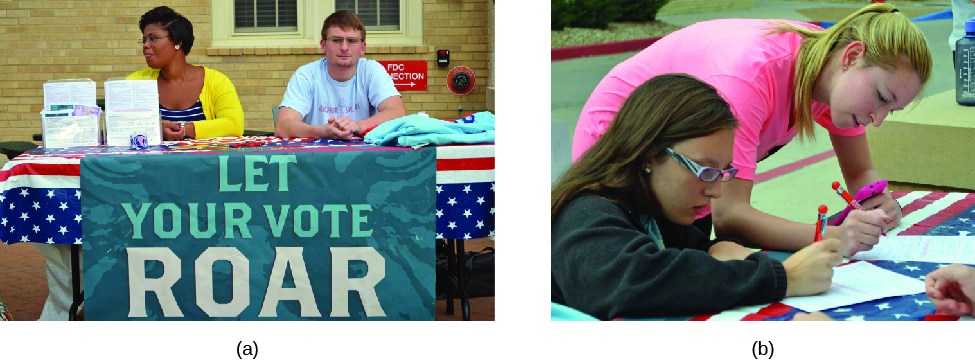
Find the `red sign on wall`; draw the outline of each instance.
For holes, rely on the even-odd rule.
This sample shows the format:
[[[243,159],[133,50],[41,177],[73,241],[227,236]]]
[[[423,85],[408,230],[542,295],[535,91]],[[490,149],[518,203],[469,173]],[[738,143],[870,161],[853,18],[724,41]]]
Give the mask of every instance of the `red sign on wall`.
[[[386,70],[392,78],[395,86],[398,91],[427,91],[427,60],[393,60],[391,61],[378,61]]]

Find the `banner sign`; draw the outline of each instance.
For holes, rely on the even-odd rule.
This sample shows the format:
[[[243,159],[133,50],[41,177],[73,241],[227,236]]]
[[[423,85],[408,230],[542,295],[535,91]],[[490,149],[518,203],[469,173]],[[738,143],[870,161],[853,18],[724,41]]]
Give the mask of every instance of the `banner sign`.
[[[86,320],[434,320],[435,299],[435,147],[417,150],[396,148],[326,148],[302,151],[271,151],[253,148],[189,154],[89,156],[81,161],[81,199]]]
[[[428,65],[426,60],[384,60],[378,62],[384,67],[391,77],[394,83],[395,88],[399,91],[427,91],[428,80],[427,75]]]

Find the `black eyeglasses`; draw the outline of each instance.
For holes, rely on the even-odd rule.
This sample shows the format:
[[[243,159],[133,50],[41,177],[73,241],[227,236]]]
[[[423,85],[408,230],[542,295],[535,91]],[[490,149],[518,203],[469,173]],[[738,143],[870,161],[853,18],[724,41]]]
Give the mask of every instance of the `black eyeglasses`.
[[[708,167],[704,167],[676,152],[669,148],[665,148],[666,152],[670,155],[679,163],[696,174],[699,179],[706,182],[712,182],[720,178],[722,182],[731,181],[739,170],[730,164],[730,169],[724,170]]]
[[[143,45],[144,45],[147,40],[150,44],[154,44],[157,40],[161,38],[169,37],[171,36],[156,36],[152,35],[147,38],[142,39],[137,42],[138,44]]]
[[[336,45],[341,45],[343,42],[347,42],[350,46],[354,46],[359,45],[362,41],[362,39],[357,37],[351,37],[347,38],[339,37],[331,37],[327,39],[333,44]]]

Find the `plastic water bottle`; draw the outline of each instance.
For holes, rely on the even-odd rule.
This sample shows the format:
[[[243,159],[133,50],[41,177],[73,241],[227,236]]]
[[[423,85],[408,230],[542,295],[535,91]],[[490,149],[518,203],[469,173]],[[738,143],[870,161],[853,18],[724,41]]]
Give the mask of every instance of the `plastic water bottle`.
[[[965,22],[966,35],[956,42],[956,46],[955,61],[957,65],[956,90],[956,103],[968,106],[975,106],[975,18]]]

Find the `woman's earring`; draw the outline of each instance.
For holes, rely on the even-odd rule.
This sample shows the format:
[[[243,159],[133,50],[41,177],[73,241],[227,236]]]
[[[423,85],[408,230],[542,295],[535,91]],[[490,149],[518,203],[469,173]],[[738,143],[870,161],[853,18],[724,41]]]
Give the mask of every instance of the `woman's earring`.
[[[645,168],[646,173],[649,173],[647,174],[651,173],[651,170],[649,168]]]
[[[843,69],[843,70],[847,70],[848,68],[848,66],[844,66]],[[178,45],[177,48],[178,50]]]
[[[178,45],[176,45],[175,48],[177,50],[181,47]]]

